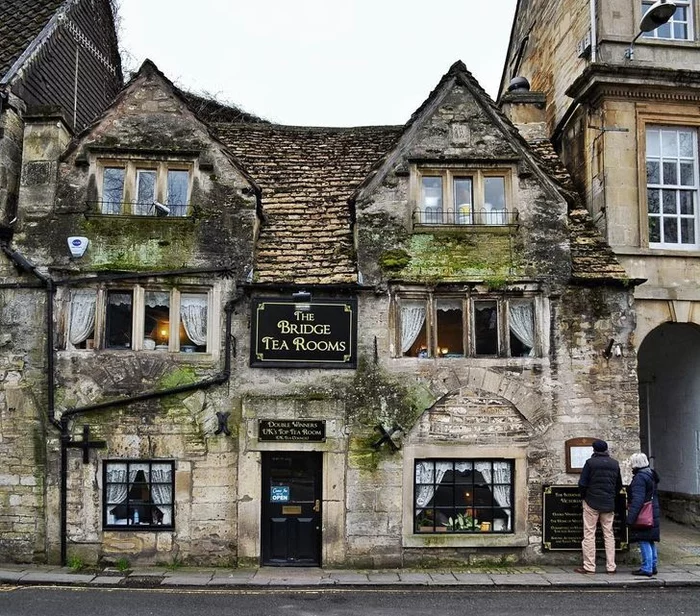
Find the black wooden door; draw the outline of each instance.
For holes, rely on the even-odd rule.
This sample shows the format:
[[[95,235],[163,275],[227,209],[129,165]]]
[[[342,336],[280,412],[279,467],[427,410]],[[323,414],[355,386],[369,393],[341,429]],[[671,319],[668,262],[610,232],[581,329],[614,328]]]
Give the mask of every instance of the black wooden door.
[[[321,529],[321,500],[322,454],[315,452],[263,452],[262,460],[262,563],[266,565],[289,566],[307,566],[320,565]]]

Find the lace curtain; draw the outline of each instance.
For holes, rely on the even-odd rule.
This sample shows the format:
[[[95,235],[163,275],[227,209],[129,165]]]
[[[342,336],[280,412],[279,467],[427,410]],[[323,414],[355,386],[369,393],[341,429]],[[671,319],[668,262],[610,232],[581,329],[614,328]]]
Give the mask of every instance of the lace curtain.
[[[127,471],[125,467],[123,468],[107,468],[107,482],[106,486],[107,496],[107,502],[109,505],[120,504],[126,501],[128,492],[128,487],[135,479],[137,472],[135,469],[128,472],[128,483],[127,480]]]
[[[173,499],[172,490],[172,483],[171,472],[169,468],[161,469],[152,468],[151,473],[151,497],[154,504],[171,504]]]
[[[476,462],[474,466],[475,470],[481,474],[485,483],[491,487],[493,496],[498,506],[504,509],[510,509],[511,505],[511,470],[510,465],[506,462],[493,462],[493,473],[490,462]],[[512,516],[509,516],[509,525]]]
[[[77,345],[83,342],[93,334],[95,321],[96,291],[84,289],[74,291],[72,296],[71,305],[71,312],[69,333],[69,342],[73,345]]]
[[[425,321],[425,303],[422,302],[406,303],[401,306],[401,350],[402,354],[407,352],[411,347],[417,338],[422,328]]]
[[[170,293],[166,291],[147,291],[145,294],[145,303],[147,307],[158,308],[156,307],[166,306],[166,307],[170,305]]]
[[[433,497],[437,487],[441,482],[446,472],[453,470],[453,466],[452,461],[426,461],[416,463],[416,475],[415,479],[416,487],[416,506],[419,511],[423,509],[429,504]],[[455,472],[462,472],[472,470],[472,462],[456,462],[454,465]],[[418,485],[420,484],[430,484],[428,485]]]
[[[181,296],[181,319],[187,335],[192,342],[199,346],[206,345],[207,337],[207,296],[203,294],[183,294]]]
[[[534,348],[535,344],[534,311],[534,306],[532,302],[510,302],[509,307],[509,325],[512,332],[524,345],[530,348],[529,356],[534,356],[535,352]]]

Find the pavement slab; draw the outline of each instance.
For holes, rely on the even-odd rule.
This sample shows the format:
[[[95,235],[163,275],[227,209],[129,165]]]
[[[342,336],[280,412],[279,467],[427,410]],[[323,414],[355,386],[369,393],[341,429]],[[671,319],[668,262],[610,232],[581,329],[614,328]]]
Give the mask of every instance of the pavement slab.
[[[116,586],[121,584],[125,578],[122,576],[118,576],[110,575],[108,576],[97,576],[92,579],[89,583],[90,585],[99,586]]]
[[[464,573],[456,572],[452,574],[460,584],[464,586],[494,586],[494,581],[491,575],[478,573]]]
[[[189,574],[184,574],[182,575],[174,575],[166,577],[161,581],[161,586],[207,586],[213,577],[212,575]]]
[[[549,586],[552,584],[543,576],[538,574],[526,573],[514,573],[512,574],[492,574],[490,576],[496,586]]]
[[[35,583],[58,584],[85,584],[90,582],[97,576],[91,575],[54,572],[29,571],[19,580],[23,583]]]

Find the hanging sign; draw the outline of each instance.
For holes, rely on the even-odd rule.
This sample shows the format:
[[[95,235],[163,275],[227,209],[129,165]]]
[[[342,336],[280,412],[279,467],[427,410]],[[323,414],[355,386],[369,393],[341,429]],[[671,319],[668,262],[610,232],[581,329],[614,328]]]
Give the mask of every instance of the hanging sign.
[[[252,301],[251,352],[250,363],[251,367],[351,368],[356,368],[357,326],[357,299],[307,301],[303,303],[277,298],[257,298]]]

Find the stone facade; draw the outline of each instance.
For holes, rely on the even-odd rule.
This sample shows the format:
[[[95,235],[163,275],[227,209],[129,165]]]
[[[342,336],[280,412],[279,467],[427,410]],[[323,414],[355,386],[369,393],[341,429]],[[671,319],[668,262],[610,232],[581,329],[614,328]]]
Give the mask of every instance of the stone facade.
[[[639,425],[633,334],[636,318],[628,279],[605,250],[584,252],[582,244],[605,247],[541,150],[532,147],[482,90],[461,62],[454,65],[405,127],[310,129],[206,118],[148,61],[95,126],[65,144],[62,126],[37,120],[26,128],[33,155],[27,157],[17,228],[4,253],[20,272],[5,263],[2,308],[18,324],[2,348],[6,377],[37,399],[12,406],[6,392],[0,445],[16,460],[30,443],[41,450],[46,465],[16,469],[2,481],[13,482],[6,520],[23,512],[20,488],[45,490],[47,516],[33,546],[0,543],[4,559],[81,557],[84,561],[237,565],[318,563],[328,566],[393,567],[510,560],[544,562],[558,559],[542,551],[542,485],[575,483],[577,477],[566,472],[564,442],[572,437],[593,436],[609,439],[620,459],[636,450]],[[323,303],[357,300],[356,364],[347,367],[258,367],[251,364],[251,330],[260,316],[252,308],[262,298],[286,303],[301,290],[312,295],[294,308],[310,324]],[[501,492],[478,505],[490,521],[472,532],[449,532],[444,522],[423,533],[417,519],[428,503],[417,504],[416,465],[448,460],[478,488]],[[498,223],[432,225],[420,219],[420,177],[449,171],[459,178],[502,178],[509,214],[499,213]],[[120,208],[137,208],[139,173],[165,168],[189,173],[188,215],[161,217],[152,212],[113,213],[105,186],[105,169],[124,169]],[[319,517],[308,544],[318,539],[318,554],[280,555],[279,523],[298,508]],[[128,464],[162,478],[150,465],[173,466],[172,482],[152,478],[146,524],[118,512],[138,483]],[[281,515],[270,513],[272,494],[284,499],[300,468],[282,468],[287,461],[318,466],[318,491]],[[173,326],[188,293],[207,297],[206,341],[178,346],[186,331]],[[268,441],[262,438],[259,420],[319,422],[325,429],[324,439]],[[406,306],[421,302],[427,355],[406,352]],[[506,323],[518,301],[531,309],[530,344],[522,352]],[[486,329],[498,328],[497,350],[478,351],[477,309],[491,310]],[[169,302],[169,342],[153,342],[148,317]],[[95,292],[92,328],[77,337],[79,292]],[[443,303],[462,320],[452,323],[452,339],[462,354],[442,348]],[[4,428],[11,412],[32,420],[37,435],[20,434]],[[118,345],[114,321],[127,300],[134,316]],[[90,243],[83,257],[70,257],[65,238],[85,235]],[[52,334],[56,351],[51,375],[45,336]],[[604,353],[611,338],[625,351],[619,358]],[[33,173],[40,155],[47,174]],[[48,317],[46,297],[53,298],[53,319]],[[81,452],[86,437],[97,447]],[[273,481],[284,470],[286,484]]]
[[[652,457],[662,478],[661,486],[677,504],[679,493],[688,495],[688,513],[700,490],[700,471],[696,437],[700,432],[700,415],[697,411],[697,367],[700,357],[695,340],[700,322],[698,279],[700,272],[697,197],[697,184],[693,182],[694,204],[688,212],[692,228],[687,238],[671,237],[673,222],[669,222],[668,235],[656,237],[649,214],[654,211],[652,188],[648,194],[647,168],[647,134],[661,126],[669,130],[686,129],[697,136],[699,86],[697,37],[700,6],[694,1],[676,12],[674,30],[668,25],[636,40],[631,58],[628,52],[642,16],[642,3],[636,0],[616,0],[584,4],[565,0],[519,2],[500,92],[505,102],[509,80],[517,75],[526,77],[534,89],[546,94],[548,132],[581,193],[586,195],[586,207],[631,279],[643,282],[634,288],[637,322],[633,342],[640,355],[639,378],[641,383],[641,448]],[[667,512],[676,519],[698,523],[696,514],[679,514],[677,505]],[[671,352],[665,345],[669,333],[684,346]],[[698,150],[696,142],[690,154],[691,164],[697,170]],[[667,214],[676,208],[665,202],[663,214]]]

